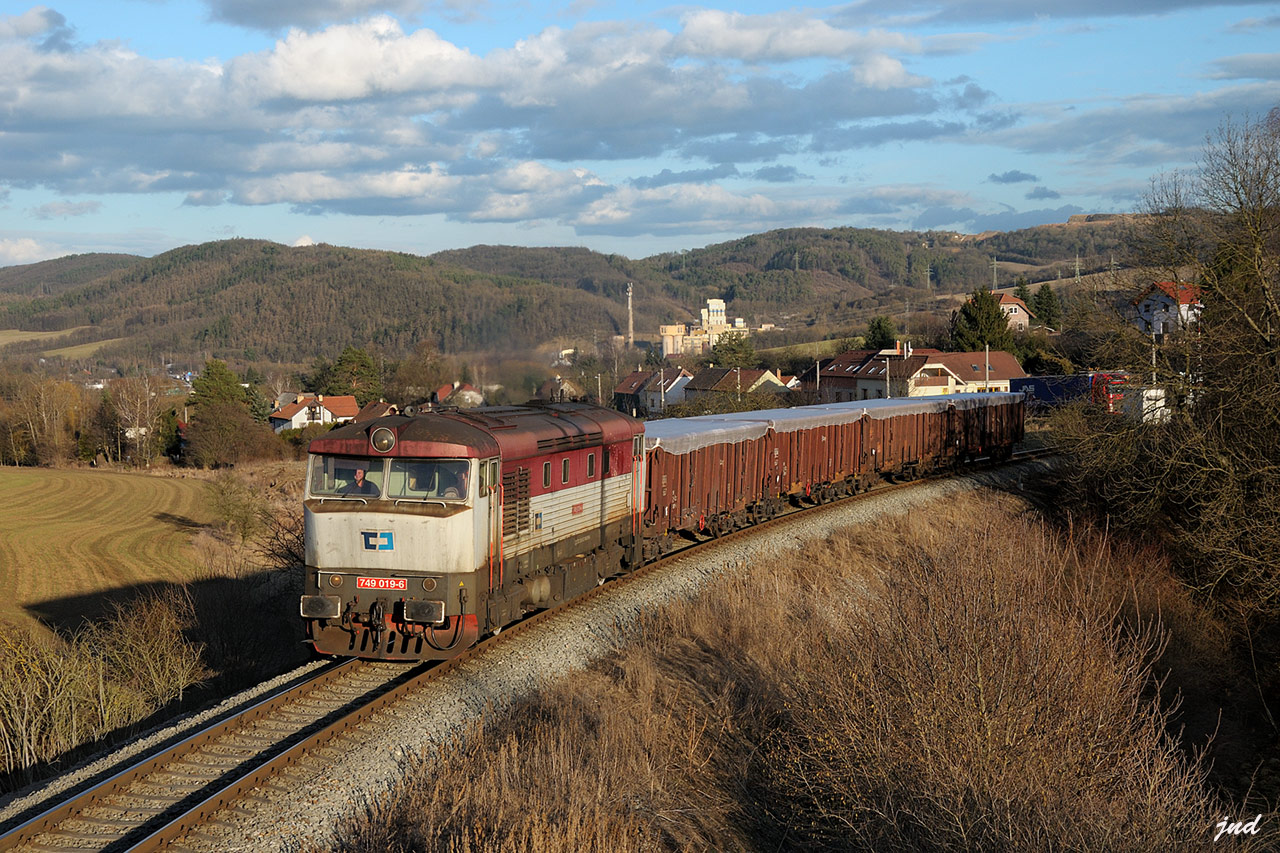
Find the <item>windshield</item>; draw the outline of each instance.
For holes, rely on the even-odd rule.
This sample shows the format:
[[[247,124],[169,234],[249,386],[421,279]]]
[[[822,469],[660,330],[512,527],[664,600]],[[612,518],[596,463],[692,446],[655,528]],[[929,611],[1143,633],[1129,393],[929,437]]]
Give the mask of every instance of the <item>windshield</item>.
[[[344,496],[376,498],[380,495],[384,477],[385,460],[356,457],[328,456],[312,456],[309,483],[312,496]]]
[[[469,466],[466,460],[412,460],[392,459],[390,465],[386,495],[388,499],[427,500],[466,500]]]

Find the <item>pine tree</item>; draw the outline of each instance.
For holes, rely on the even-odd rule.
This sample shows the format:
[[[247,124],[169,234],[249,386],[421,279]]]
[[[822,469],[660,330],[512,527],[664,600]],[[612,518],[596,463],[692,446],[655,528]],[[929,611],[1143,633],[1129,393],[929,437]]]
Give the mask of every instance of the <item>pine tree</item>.
[[[1046,281],[1036,292],[1032,309],[1043,326],[1053,329],[1059,329],[1062,318],[1062,307],[1056,294]]]
[[[967,302],[952,317],[951,339],[953,348],[957,351],[978,351],[987,346],[995,350],[1014,351],[1014,341],[1005,316],[994,294],[983,288],[977,288]]]
[[[321,393],[329,395],[353,395],[360,407],[382,396],[382,385],[380,373],[371,356],[363,350],[355,347],[347,346],[333,364],[323,388],[318,389]]]
[[[1017,280],[1017,285],[1015,289],[1014,295],[1030,308],[1033,301],[1028,282],[1025,277],[1019,276]],[[1036,309],[1032,308],[1033,312]]]
[[[753,346],[746,335],[736,332],[729,332],[719,337],[710,354],[710,361],[715,367],[730,368],[753,368],[757,366],[758,358]]]
[[[876,316],[870,321],[865,338],[865,344],[868,349],[882,350],[894,348],[896,344],[896,325],[890,316]]]
[[[247,397],[238,377],[224,362],[214,359],[207,362],[201,374],[192,381],[192,404],[198,408],[202,405],[221,403],[247,404]]]

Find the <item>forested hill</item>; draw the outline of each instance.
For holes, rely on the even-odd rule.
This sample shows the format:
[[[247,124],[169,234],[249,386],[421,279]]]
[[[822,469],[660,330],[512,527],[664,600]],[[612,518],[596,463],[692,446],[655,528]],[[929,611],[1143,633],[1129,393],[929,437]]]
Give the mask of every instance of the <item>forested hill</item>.
[[[84,285],[108,274],[146,261],[143,257],[123,254],[96,253],[75,255],[22,266],[0,267],[0,301],[8,301],[12,295],[33,297],[55,295]]]
[[[397,358],[425,339],[447,352],[525,348],[549,342],[619,334],[626,330],[626,284],[634,283],[636,333],[655,332],[660,323],[695,319],[706,298],[726,298],[730,314],[754,322],[866,311],[915,295],[930,293],[962,293],[991,280],[990,255],[1005,263],[1004,284],[1020,273],[1032,281],[1063,275],[1079,255],[1084,271],[1104,268],[1126,246],[1122,221],[1051,226],[983,237],[845,229],[791,229],[756,235],[706,248],[636,260],[574,248],[542,249],[484,246],[426,256],[329,246],[289,247],[264,241],[239,239],[182,247],[149,259],[115,255],[84,255],[0,270],[0,330],[68,333],[55,341],[58,348],[102,341],[99,355],[127,359],[216,357],[297,364],[338,352],[348,345],[372,348]],[[11,354],[51,349],[50,340],[10,344]]]

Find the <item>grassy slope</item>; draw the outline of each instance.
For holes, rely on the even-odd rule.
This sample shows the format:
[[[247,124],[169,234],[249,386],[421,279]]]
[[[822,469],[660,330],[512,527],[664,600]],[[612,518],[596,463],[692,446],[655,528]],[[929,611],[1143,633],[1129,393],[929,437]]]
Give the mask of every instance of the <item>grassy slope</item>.
[[[192,578],[196,565],[190,540],[192,529],[211,520],[205,506],[205,488],[202,481],[100,471],[0,468],[0,571],[7,591],[0,603],[0,620],[30,624],[33,605],[65,624],[77,616],[74,597],[109,592],[155,581],[184,581]]]

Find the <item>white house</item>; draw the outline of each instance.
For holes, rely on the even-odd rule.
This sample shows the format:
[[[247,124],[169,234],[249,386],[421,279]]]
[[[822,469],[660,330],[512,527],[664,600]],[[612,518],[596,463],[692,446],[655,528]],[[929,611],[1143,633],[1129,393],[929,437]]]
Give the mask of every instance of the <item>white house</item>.
[[[1204,308],[1200,298],[1200,292],[1197,286],[1188,283],[1164,281],[1151,283],[1132,300],[1135,311],[1135,324],[1140,331],[1161,336],[1196,324]]]
[[[354,419],[360,410],[355,397],[350,395],[329,396],[319,395],[300,395],[298,399],[274,412],[269,415],[269,424],[274,431],[278,433],[286,429],[298,429],[313,424],[343,423]]]

